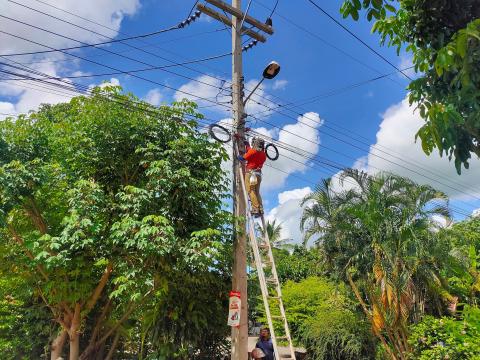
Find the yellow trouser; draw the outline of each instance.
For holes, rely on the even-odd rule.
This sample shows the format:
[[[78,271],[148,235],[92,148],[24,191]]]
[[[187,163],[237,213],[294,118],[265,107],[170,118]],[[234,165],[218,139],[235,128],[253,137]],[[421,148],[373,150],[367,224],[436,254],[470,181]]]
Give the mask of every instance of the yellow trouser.
[[[252,211],[255,212],[263,212],[263,208],[262,199],[260,193],[261,176],[257,174],[257,183],[253,185],[253,184],[250,183],[250,172],[247,172],[245,176],[245,180],[246,188],[248,194],[251,202]]]

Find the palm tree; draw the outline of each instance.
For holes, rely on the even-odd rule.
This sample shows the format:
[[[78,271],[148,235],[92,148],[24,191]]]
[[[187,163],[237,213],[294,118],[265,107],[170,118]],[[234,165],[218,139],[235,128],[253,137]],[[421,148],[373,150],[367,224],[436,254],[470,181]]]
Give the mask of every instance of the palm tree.
[[[348,181],[354,188],[334,192],[331,187],[331,180],[326,180],[303,200],[304,210],[300,226],[307,240],[314,236],[318,236],[317,245],[322,251],[332,271],[349,283],[356,297],[372,324],[372,330],[382,343],[392,359],[405,359],[408,352],[407,329],[409,321],[424,310],[427,298],[453,300],[445,289],[445,283],[440,274],[442,263],[448,256],[448,251],[441,245],[432,229],[432,215],[449,216],[445,195],[428,186],[418,185],[407,179],[390,174],[379,174],[371,176],[357,170],[347,169],[340,176],[341,185]]]
[[[259,225],[258,226],[258,231],[260,232],[262,239],[266,236],[264,235],[267,234],[272,248],[287,250],[293,249],[294,245],[290,243],[293,239],[282,238],[282,224],[277,223],[276,220],[271,221],[266,221],[265,228]]]

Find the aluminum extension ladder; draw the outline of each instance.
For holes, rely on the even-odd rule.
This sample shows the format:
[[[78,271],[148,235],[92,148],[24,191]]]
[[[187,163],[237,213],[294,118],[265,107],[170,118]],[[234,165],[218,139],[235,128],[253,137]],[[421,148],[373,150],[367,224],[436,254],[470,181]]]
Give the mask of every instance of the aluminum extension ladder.
[[[251,247],[253,251],[254,259],[260,284],[263,301],[268,324],[274,349],[276,360],[285,359],[296,359],[293,345],[285,312],[280,284],[277,273],[271,245],[266,230],[264,230],[264,236],[259,244],[258,239],[262,237],[257,232],[256,222],[251,214],[248,196],[246,190],[244,174],[240,166],[238,168],[246,204],[248,204],[246,212],[247,227],[249,235]],[[287,341],[290,355],[281,357],[278,348],[278,340],[282,340]],[[276,336],[273,319],[282,321],[283,327],[283,332],[282,336]],[[278,308],[280,315],[272,315],[270,307],[271,303],[275,303]],[[261,217],[261,222],[263,229],[267,229],[263,213]]]

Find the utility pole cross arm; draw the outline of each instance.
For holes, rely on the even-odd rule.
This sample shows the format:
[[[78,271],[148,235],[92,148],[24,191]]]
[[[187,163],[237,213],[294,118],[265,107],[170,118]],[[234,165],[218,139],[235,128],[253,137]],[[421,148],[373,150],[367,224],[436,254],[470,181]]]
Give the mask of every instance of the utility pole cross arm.
[[[204,0],[207,2],[225,11],[238,18],[242,19],[244,18],[246,22],[261,30],[270,35],[271,35],[275,32],[271,26],[261,22],[254,18],[248,15],[246,15],[240,10],[222,1],[218,0]]]
[[[233,27],[232,21],[227,17],[208,7],[202,4],[198,4],[197,9],[203,13],[221,22],[230,27]],[[241,33],[247,35],[252,38],[261,42],[264,43],[266,42],[266,38],[262,35],[248,28],[242,27]]]

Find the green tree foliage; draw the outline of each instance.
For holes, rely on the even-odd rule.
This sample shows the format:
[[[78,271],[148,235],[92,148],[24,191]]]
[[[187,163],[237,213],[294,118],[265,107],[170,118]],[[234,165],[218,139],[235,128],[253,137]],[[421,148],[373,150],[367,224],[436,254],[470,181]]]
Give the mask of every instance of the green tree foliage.
[[[412,55],[416,71],[423,74],[409,85],[410,103],[416,105],[425,123],[416,135],[421,139],[424,152],[430,154],[436,147],[441,155],[446,154],[450,159],[454,157],[456,169],[460,174],[462,165],[467,169],[472,153],[480,156],[480,35],[480,3],[476,0],[355,0],[345,0],[341,9],[343,16],[357,20],[362,9],[366,11],[368,20],[376,19],[372,30],[380,34],[383,43],[396,47],[399,52],[403,44]]]
[[[25,281],[22,277],[12,276],[16,271],[2,271],[0,273],[0,353],[5,360],[26,360],[38,358],[40,354],[48,354],[49,350],[47,345],[52,332],[54,329],[50,322],[51,314],[48,308],[42,303],[37,302],[32,293],[32,289]]]
[[[435,318],[431,316],[426,316],[422,322],[413,326],[409,341],[413,349],[411,354],[410,359],[421,360],[472,360],[480,358],[480,309],[476,308],[467,307],[463,312],[461,319],[449,318],[445,317],[441,318]]]
[[[310,276],[320,276],[325,273],[323,265],[323,258],[318,250],[314,248],[313,249],[309,249],[302,246],[295,246],[291,252],[284,250],[274,250],[274,255],[278,276],[281,283],[283,283],[289,280],[296,282],[298,282]]]
[[[434,201],[444,201],[446,196],[428,186],[418,185],[409,180],[390,174],[378,174],[373,177],[356,170],[345,170],[341,176],[342,183],[348,182],[349,189],[333,192],[331,188],[331,180],[326,180],[310,195],[304,199],[305,208],[302,219],[302,228],[308,237],[319,236],[318,245],[325,257],[325,264],[332,274],[349,283],[360,305],[372,325],[373,332],[380,340],[392,359],[404,359],[409,347],[407,340],[407,329],[409,322],[419,318],[425,311],[427,305],[442,312],[446,305],[456,300],[448,291],[442,271],[450,259],[449,246],[438,237],[431,219],[433,215],[449,216],[446,205]]]
[[[293,335],[298,342],[306,346],[310,358],[321,360],[373,359],[374,345],[368,326],[361,313],[357,312],[354,302],[349,299],[345,286],[336,284],[319,277],[309,277],[299,282],[287,281],[283,287],[284,302],[290,327]]]
[[[267,221],[264,228],[258,224],[258,229],[261,235],[262,239],[267,235],[268,235],[269,240],[272,247],[278,249],[283,249],[287,250],[293,248],[293,244],[290,243],[291,239],[286,238],[282,238],[281,234],[282,230],[282,224],[277,223],[276,220],[271,221]]]
[[[224,150],[197,130],[194,104],[184,101],[169,107],[156,108],[130,95],[124,95],[118,87],[95,88],[91,97],[76,97],[66,104],[41,106],[40,111],[0,122],[0,147],[3,151],[0,161],[0,246],[6,250],[14,274],[24,278],[36,296],[50,309],[52,318],[58,327],[51,345],[53,355],[60,355],[68,337],[70,360],[111,357],[124,340],[138,331],[132,331],[148,313],[164,315],[154,307],[179,289],[171,284],[182,278],[173,274],[214,276],[225,272],[224,249],[227,242],[229,217],[221,208],[227,187],[220,165],[226,157]],[[192,316],[188,319],[194,322],[200,338],[203,320]],[[221,310],[213,299],[214,311]],[[225,297],[217,291],[219,301]]]
[[[454,293],[459,297],[459,302],[478,306],[480,303],[480,219],[479,217],[457,223],[452,228],[443,230],[440,235],[451,244],[452,248],[451,254],[453,255],[455,262],[449,268],[447,273],[449,285]]]

